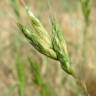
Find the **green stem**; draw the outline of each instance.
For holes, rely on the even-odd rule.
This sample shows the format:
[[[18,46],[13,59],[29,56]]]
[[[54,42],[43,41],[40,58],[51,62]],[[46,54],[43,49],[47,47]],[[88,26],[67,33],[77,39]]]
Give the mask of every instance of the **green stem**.
[[[80,79],[76,73],[77,72],[73,72],[75,71],[71,68],[73,67],[70,67],[70,73],[67,74],[71,75],[76,81],[77,86],[78,84],[79,89],[77,89],[85,95],[83,96],[90,96],[87,89],[86,85],[84,81]],[[63,70],[65,71],[64,68]],[[62,68],[63,68],[63,67],[62,66]]]
[[[83,39],[82,44],[81,54],[82,56],[81,63],[79,67],[80,68],[80,72],[83,72],[81,73],[83,78],[84,76],[85,78],[85,75],[84,72],[85,74],[84,70],[86,69],[87,59],[87,50],[88,52],[87,47],[88,47],[87,43],[87,39],[88,35],[87,37],[88,32],[88,28],[89,24],[87,23],[85,23],[83,34],[83,36],[82,41]]]
[[[85,96],[89,96],[89,95],[85,82],[79,78],[75,72],[73,71],[71,75],[76,81],[77,85],[78,84],[80,92],[82,91],[84,95]]]

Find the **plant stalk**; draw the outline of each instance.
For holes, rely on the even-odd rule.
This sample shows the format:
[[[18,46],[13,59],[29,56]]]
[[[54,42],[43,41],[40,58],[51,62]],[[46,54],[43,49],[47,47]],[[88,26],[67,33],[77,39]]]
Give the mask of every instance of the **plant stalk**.
[[[75,79],[77,86],[78,84],[79,89],[77,89],[85,95],[83,96],[90,96],[87,89],[85,82],[79,78],[75,71],[71,68],[73,67],[70,68],[71,70],[69,75],[73,77]],[[63,70],[65,71],[64,68]]]

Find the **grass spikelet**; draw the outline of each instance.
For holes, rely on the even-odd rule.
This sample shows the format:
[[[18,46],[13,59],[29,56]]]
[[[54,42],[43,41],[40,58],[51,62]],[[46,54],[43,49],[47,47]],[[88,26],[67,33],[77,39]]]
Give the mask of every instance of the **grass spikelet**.
[[[39,36],[39,33],[35,33],[38,31],[34,32],[33,33],[32,29],[30,30],[19,23],[18,22],[18,26],[19,28],[25,36],[33,46],[35,48],[41,53],[51,58],[56,59],[56,52],[55,54],[54,50],[52,50],[51,40],[50,42],[49,38],[45,37],[47,36],[41,33]],[[36,29],[36,24],[35,27]],[[37,27],[38,29],[38,26]]]
[[[58,22],[57,22],[55,18],[53,18],[51,19],[52,27],[52,31],[53,29],[52,33],[53,37],[52,35],[52,41],[53,49],[56,53],[57,57],[57,60],[61,63],[62,69],[64,69],[67,73],[72,75],[73,73],[71,67],[69,58],[66,44],[64,37],[64,36],[63,32],[62,32]]]

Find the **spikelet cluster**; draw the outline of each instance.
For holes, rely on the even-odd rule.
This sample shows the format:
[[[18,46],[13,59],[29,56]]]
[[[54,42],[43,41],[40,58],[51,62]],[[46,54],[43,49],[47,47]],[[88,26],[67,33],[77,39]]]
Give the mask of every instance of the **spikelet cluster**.
[[[73,75],[73,72],[71,67],[69,58],[66,45],[63,32],[60,29],[59,23],[56,22],[56,19],[52,18],[51,17],[52,29],[52,36],[49,35],[47,31],[43,26],[39,20],[40,19],[36,18],[29,8],[26,8],[27,13],[31,21],[31,23],[32,27],[29,29],[21,24],[19,23],[18,22],[18,27],[19,27],[21,31],[29,41],[32,45],[36,49],[41,53],[51,58],[59,61],[64,71],[65,70],[68,74]]]

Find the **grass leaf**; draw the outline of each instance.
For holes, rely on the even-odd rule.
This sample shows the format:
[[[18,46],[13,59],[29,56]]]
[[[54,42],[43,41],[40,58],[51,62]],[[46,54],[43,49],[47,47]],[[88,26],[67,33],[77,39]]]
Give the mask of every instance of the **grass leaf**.
[[[46,83],[42,75],[41,71],[40,64],[39,64],[35,62],[30,58],[28,58],[30,66],[31,66],[31,70],[33,75],[34,75],[34,80],[35,84],[40,88],[39,92],[40,90],[40,96],[57,96],[53,89],[51,88],[50,84]],[[52,90],[51,91],[51,89],[52,89]]]
[[[21,60],[20,56],[17,56],[16,61],[17,74],[18,78],[19,86],[18,84],[19,88],[19,96],[25,96],[25,88],[26,81],[25,77],[26,79],[25,75],[25,71],[24,64]]]

